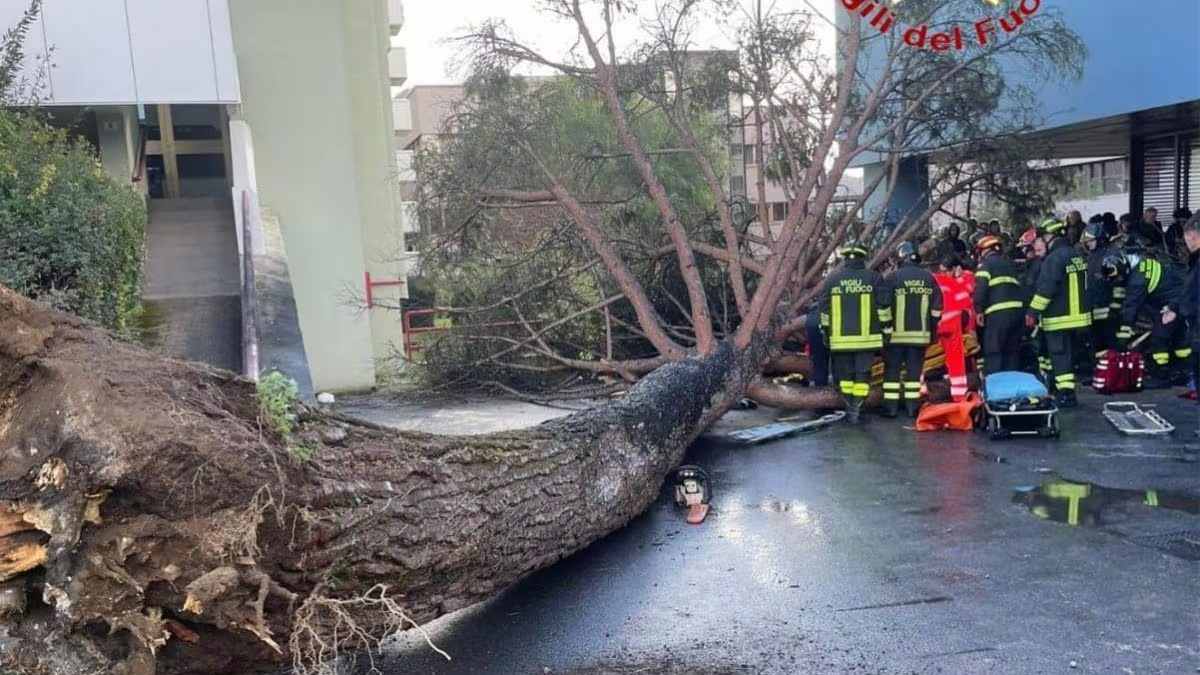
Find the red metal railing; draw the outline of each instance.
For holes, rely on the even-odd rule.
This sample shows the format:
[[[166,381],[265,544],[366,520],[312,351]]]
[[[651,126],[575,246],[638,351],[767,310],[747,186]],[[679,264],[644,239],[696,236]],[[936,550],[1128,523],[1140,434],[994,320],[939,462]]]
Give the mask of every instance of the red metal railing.
[[[405,284],[405,280],[401,279],[373,280],[369,271],[364,271],[364,281],[366,305],[368,309],[375,307],[373,289],[376,287],[401,286]]]

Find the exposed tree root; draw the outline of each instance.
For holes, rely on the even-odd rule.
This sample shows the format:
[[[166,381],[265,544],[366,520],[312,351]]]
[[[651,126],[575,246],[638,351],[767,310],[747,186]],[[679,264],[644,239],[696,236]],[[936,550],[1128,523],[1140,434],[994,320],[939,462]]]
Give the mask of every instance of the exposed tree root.
[[[463,437],[394,432],[305,411],[297,436],[320,449],[302,464],[260,426],[252,385],[228,373],[158,357],[0,288],[0,673],[250,673],[294,663],[303,671],[318,672],[345,650],[375,650],[388,635],[490,597],[524,576],[574,553],[644,511],[695,436],[739,399],[768,357],[764,347],[738,351],[724,344],[713,356],[670,363],[644,378],[619,400],[523,431]]]

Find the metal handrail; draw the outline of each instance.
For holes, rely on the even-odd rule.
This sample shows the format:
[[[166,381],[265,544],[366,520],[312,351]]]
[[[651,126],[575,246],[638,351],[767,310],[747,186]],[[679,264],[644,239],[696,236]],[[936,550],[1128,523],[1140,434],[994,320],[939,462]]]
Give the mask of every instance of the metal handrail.
[[[243,375],[253,381],[257,381],[259,372],[259,340],[256,320],[257,314],[257,297],[255,285],[250,209],[251,203],[249,191],[243,190],[241,196],[242,224],[242,291],[241,298]]]
[[[147,157],[146,152],[148,141],[148,131],[146,125],[139,124],[139,136],[135,170],[131,178],[131,182],[136,183],[144,179],[147,163]]]

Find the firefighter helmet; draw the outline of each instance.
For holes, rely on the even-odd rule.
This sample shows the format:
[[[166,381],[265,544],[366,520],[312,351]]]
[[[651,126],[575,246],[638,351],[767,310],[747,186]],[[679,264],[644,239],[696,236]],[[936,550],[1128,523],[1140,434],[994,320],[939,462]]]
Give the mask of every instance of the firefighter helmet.
[[[1022,233],[1018,243],[1019,247],[1023,249],[1032,247],[1038,235],[1037,229],[1031,227]]]
[[[1110,281],[1120,281],[1125,279],[1128,275],[1133,263],[1133,258],[1137,258],[1136,254],[1129,254],[1116,252],[1112,252],[1104,256],[1102,261],[1100,271],[1103,278]]]
[[[838,250],[839,255],[843,258],[866,258],[868,254],[867,249],[856,240],[852,239],[845,242]]]
[[[1086,226],[1081,236],[1081,241],[1097,241],[1100,246],[1105,245],[1108,241],[1108,235],[1105,229],[1103,222],[1092,222]]]
[[[976,250],[981,254],[993,250],[999,251],[1003,245],[1002,241],[999,236],[991,235],[983,235],[976,243]]]
[[[1058,236],[1062,234],[1065,230],[1066,226],[1064,222],[1056,218],[1049,218],[1041,223],[1038,228],[1040,233]]]
[[[898,260],[905,262],[919,263],[920,259],[920,255],[916,246],[911,241],[904,241],[897,246],[895,255]]]

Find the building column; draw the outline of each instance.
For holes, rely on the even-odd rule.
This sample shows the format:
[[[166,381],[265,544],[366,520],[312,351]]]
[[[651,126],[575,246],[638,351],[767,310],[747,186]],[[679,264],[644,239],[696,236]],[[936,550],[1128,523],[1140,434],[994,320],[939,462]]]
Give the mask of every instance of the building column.
[[[1130,172],[1129,177],[1129,212],[1136,222],[1140,221],[1144,203],[1145,173],[1145,156],[1143,139],[1135,134],[1131,134],[1130,138],[1129,159]]]

